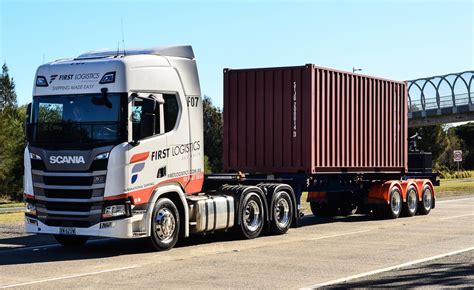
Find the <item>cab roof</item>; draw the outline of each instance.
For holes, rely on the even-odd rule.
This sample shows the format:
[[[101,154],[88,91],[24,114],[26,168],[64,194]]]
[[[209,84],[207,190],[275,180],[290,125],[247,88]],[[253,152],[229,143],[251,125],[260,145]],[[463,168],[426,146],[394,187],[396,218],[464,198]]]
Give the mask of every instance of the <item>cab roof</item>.
[[[175,46],[163,46],[150,48],[128,49],[124,51],[117,50],[113,50],[105,49],[92,51],[84,53],[75,58],[75,60],[93,59],[102,58],[112,57],[116,56],[139,55],[155,55],[176,57],[180,57],[189,59],[193,59],[195,58],[192,46],[188,45],[177,45]]]

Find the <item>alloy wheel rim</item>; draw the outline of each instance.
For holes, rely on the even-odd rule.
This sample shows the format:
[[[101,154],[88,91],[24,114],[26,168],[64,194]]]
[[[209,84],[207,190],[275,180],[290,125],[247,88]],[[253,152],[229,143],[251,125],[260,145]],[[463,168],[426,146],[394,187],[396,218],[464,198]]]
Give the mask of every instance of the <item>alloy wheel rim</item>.
[[[162,208],[157,212],[155,220],[155,230],[156,234],[160,241],[164,243],[168,243],[172,241],[176,227],[176,220],[172,212],[167,208]]]
[[[398,214],[400,212],[401,208],[401,201],[400,194],[396,193],[392,194],[391,201],[391,207],[392,211],[394,214]]]
[[[289,222],[289,216],[290,208],[289,204],[287,200],[283,198],[280,198],[277,202],[274,208],[274,214],[276,222],[279,228],[286,228]]]
[[[409,212],[414,212],[416,209],[417,201],[416,194],[415,190],[411,189],[408,194],[407,199],[408,209],[411,211]]]
[[[262,218],[261,215],[260,208],[257,202],[253,200],[250,200],[247,204],[244,211],[244,220],[243,218],[244,225],[247,230],[251,232],[255,232],[260,226]]]
[[[424,192],[423,204],[426,210],[430,209],[431,207],[432,202],[431,191],[428,189],[427,188]]]

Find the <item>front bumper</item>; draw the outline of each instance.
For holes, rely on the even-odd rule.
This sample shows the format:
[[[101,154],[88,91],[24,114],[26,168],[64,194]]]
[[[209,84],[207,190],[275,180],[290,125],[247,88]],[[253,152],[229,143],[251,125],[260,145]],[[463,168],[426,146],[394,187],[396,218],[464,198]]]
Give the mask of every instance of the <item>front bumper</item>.
[[[79,236],[102,237],[121,238],[125,239],[143,237],[147,235],[143,232],[139,231],[141,221],[143,221],[139,218],[144,216],[140,215],[122,219],[109,221],[104,221],[87,228],[75,227],[75,235]],[[46,225],[37,219],[25,215],[25,229],[27,233],[42,234],[60,235],[60,227]]]

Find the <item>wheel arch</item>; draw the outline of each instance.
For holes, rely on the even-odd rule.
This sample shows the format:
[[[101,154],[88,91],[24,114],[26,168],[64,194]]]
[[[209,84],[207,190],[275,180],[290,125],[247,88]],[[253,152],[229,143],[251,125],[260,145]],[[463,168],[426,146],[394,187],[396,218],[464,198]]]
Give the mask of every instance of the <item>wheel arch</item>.
[[[180,228],[185,230],[179,233],[181,237],[189,237],[189,211],[186,200],[186,196],[182,188],[179,184],[173,183],[169,183],[158,186],[153,192],[150,200],[147,212],[146,221],[147,236],[151,236],[151,219],[153,212],[154,207],[157,201],[162,198],[167,198],[174,202],[179,211],[181,216],[180,221]]]
[[[406,202],[407,195],[408,193],[408,189],[413,186],[415,188],[417,196],[418,199],[420,195],[418,187],[415,181],[416,180],[410,179],[409,180],[405,180],[401,182],[402,196],[404,202]]]
[[[284,191],[288,193],[292,201],[293,215],[293,221],[297,221],[296,220],[298,216],[298,206],[295,195],[293,189],[290,185],[286,184],[277,184],[279,183],[273,184],[262,183],[257,185],[258,187],[262,188],[262,190],[266,192],[266,199],[270,206],[267,211],[270,213],[270,210],[273,209],[275,198],[276,193],[281,192],[279,191]],[[269,215],[269,221],[273,219],[273,215]]]

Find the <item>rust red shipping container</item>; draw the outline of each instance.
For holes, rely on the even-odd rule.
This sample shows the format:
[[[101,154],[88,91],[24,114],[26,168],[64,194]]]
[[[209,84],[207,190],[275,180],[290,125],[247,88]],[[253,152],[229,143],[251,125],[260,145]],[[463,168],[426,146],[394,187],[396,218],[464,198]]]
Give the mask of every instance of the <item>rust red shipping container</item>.
[[[405,83],[318,67],[311,65],[291,67],[224,70],[224,170],[229,171],[237,171],[257,173],[295,173],[300,172],[313,173],[338,172],[405,172],[407,165],[407,94]]]

